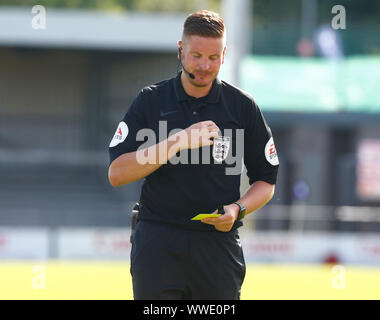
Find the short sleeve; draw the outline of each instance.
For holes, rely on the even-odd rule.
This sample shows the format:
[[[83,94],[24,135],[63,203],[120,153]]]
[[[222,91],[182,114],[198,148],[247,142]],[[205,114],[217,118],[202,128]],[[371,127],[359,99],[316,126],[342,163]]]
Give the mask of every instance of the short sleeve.
[[[262,113],[258,106],[252,101],[252,102],[248,109],[246,121],[247,121],[244,137],[244,162],[246,167],[250,185],[257,181],[264,181],[272,184],[276,183],[279,161],[273,137],[270,129],[266,122]]]
[[[120,123],[119,123],[110,143],[109,147],[110,163],[118,157],[123,154],[136,151],[143,141],[137,141],[136,137],[139,130],[145,128],[146,128],[146,122],[144,114],[144,99],[141,91],[134,100],[131,105],[127,112]]]

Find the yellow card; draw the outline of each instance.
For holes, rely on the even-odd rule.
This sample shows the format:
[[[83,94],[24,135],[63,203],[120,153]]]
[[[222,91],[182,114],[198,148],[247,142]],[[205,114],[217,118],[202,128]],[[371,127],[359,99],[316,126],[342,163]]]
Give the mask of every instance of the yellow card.
[[[197,215],[190,220],[200,220],[206,218],[214,217],[218,217],[222,215],[220,214],[199,214]]]

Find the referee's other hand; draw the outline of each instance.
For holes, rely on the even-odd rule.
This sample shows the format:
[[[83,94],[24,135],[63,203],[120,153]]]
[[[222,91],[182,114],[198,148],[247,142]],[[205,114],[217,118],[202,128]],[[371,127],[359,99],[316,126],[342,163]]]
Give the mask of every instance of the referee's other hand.
[[[205,146],[213,145],[213,138],[218,137],[220,129],[213,121],[209,120],[208,121],[204,121],[196,123],[181,131],[175,134],[180,138],[180,150],[187,149],[193,149]]]
[[[237,220],[239,213],[240,208],[235,204],[229,204],[231,205],[224,206],[224,209],[225,213],[218,217],[214,218],[205,218],[201,220],[202,223],[206,223],[209,224],[214,225],[215,229],[219,231],[226,232],[230,231],[235,221]],[[212,213],[218,213],[218,210],[216,210]]]

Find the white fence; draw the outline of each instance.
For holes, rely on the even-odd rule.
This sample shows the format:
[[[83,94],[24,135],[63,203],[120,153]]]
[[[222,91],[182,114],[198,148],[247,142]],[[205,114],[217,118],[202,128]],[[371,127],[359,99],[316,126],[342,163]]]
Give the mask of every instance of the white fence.
[[[380,234],[334,233],[310,232],[306,233],[294,232],[260,232],[248,231],[244,226],[240,233],[246,262],[314,263],[329,261],[345,264],[380,265]],[[0,260],[25,259],[41,260],[52,259],[70,260],[81,259],[104,260],[128,260],[131,247],[129,239],[130,228],[108,228],[102,229],[64,228],[52,230],[47,229],[3,228],[0,231]]]

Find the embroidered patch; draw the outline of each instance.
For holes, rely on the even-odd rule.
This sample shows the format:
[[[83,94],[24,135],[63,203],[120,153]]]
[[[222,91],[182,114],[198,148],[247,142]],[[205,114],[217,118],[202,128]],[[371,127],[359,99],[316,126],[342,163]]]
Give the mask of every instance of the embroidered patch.
[[[123,122],[120,122],[112,140],[109,146],[110,147],[114,147],[125,140],[129,132],[129,129],[126,123],[122,121]]]
[[[214,138],[213,148],[213,152],[212,154],[215,161],[220,163],[226,159],[230,148],[230,137],[226,136],[219,136]]]
[[[265,156],[267,160],[270,164],[274,166],[279,165],[279,161],[278,158],[277,153],[274,142],[273,137],[271,137],[267,143],[265,147]]]

